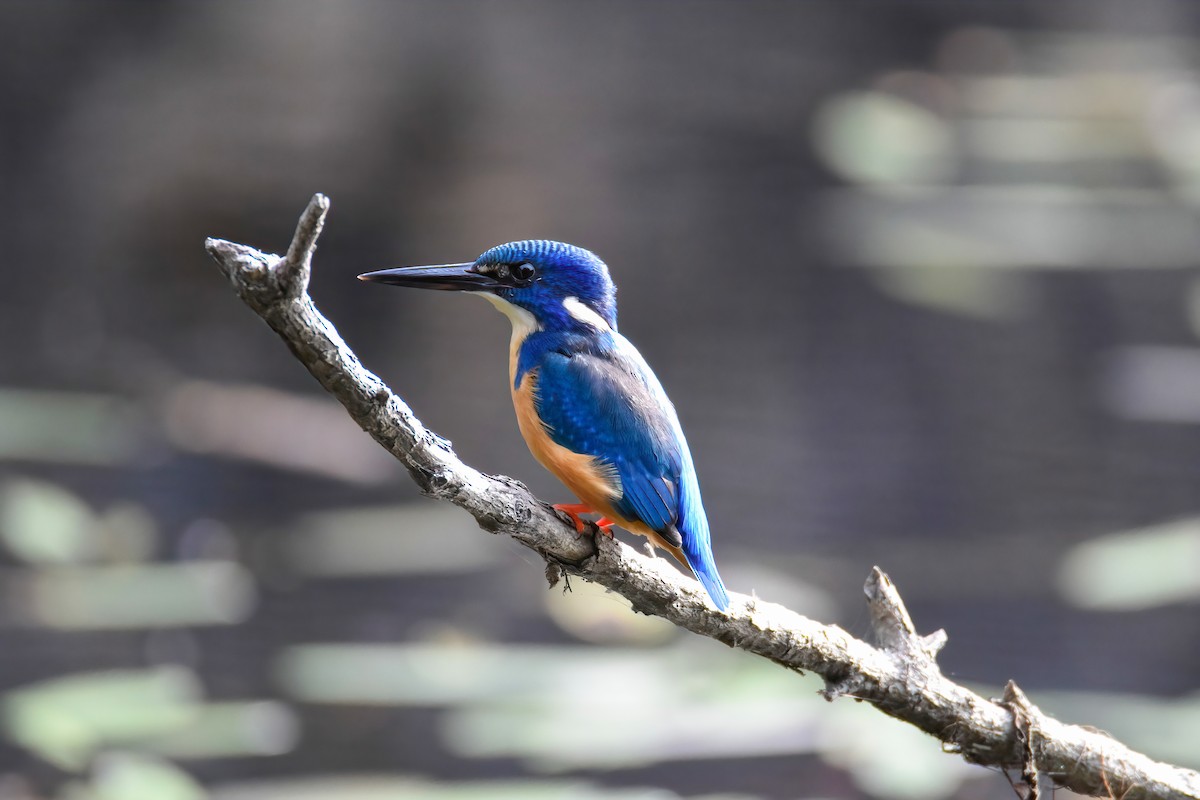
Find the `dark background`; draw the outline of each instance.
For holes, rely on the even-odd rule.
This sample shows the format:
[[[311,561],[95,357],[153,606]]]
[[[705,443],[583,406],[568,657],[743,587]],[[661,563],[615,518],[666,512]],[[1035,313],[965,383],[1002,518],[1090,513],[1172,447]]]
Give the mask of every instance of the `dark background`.
[[[866,707],[818,700],[819,684],[666,628],[586,585],[548,593],[534,555],[476,531],[466,514],[426,501],[231,292],[201,247],[211,235],[282,251],[309,196],[320,190],[334,201],[316,260],[311,294],[357,353],[474,467],[518,477],[549,501],[569,498],[524,450],[506,391],[508,322],[477,300],[363,286],[355,274],[388,266],[468,260],[501,241],[549,237],[587,246],[606,260],[619,287],[621,330],[640,347],[675,401],[696,458],[726,583],[865,635],[860,585],[875,563],[895,578],[921,630],[947,629],[946,672],[992,695],[1011,677],[1053,714],[1102,728],[1159,758],[1200,768],[1200,520],[1200,282],[1200,39],[1200,6],[1186,3],[730,2],[6,2],[0,5],[0,683],[0,797],[120,800],[445,797],[1003,798],[1009,785]]]

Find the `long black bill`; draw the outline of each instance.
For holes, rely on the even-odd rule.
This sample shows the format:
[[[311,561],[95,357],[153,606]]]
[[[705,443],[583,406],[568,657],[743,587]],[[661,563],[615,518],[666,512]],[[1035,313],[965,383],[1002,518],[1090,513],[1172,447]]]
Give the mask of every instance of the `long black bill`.
[[[488,276],[472,270],[473,263],[468,263],[396,268],[369,272],[358,276],[359,280],[401,286],[430,289],[461,291],[484,291],[501,285],[495,280]]]

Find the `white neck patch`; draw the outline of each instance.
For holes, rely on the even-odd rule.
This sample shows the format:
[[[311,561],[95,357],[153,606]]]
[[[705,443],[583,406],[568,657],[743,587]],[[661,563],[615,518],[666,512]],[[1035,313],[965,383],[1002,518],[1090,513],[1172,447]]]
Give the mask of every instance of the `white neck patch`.
[[[571,317],[602,332],[612,332],[610,325],[596,312],[576,297],[572,296],[563,299],[563,306]]]
[[[528,311],[518,306],[492,294],[484,292],[475,293],[487,300],[505,315],[512,322],[514,342],[521,340],[528,334],[540,328],[535,317]]]

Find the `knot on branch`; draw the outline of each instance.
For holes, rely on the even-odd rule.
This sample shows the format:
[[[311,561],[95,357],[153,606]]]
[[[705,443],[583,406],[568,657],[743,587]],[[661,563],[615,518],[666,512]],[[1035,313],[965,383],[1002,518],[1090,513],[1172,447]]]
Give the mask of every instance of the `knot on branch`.
[[[318,193],[314,195],[299,220],[295,234],[286,255],[281,257],[263,253],[253,248],[220,239],[210,238],[206,240],[206,249],[245,301],[261,313],[282,302],[300,298],[307,293],[311,271],[311,259],[330,204],[326,196]]]
[[[919,636],[895,585],[881,569],[874,567],[864,586],[864,592],[867,598],[874,639],[878,650],[895,660],[899,673],[907,676],[918,675],[927,678],[941,674],[935,658],[947,641],[947,634],[942,629],[926,636]],[[859,696],[865,685],[865,676],[856,671],[828,680],[823,695],[830,700],[842,695]]]
[[[864,592],[868,601],[872,627],[877,644],[883,649],[897,654],[907,659],[922,661],[936,669],[936,657],[947,641],[947,635],[943,629],[923,637],[918,634],[898,591],[887,575],[879,567],[874,567],[864,586]]]
[[[1035,738],[1040,732],[1040,711],[1032,704],[1024,693],[1011,679],[1007,684],[1001,704],[1010,710],[1013,716],[1017,743],[1020,749],[1021,765],[1020,783],[1014,782],[1014,788],[1024,800],[1039,800],[1039,772],[1035,756]]]

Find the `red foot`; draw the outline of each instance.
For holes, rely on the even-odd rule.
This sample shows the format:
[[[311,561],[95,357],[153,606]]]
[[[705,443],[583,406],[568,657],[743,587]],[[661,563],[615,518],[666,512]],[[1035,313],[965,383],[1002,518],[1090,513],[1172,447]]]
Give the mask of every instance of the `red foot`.
[[[554,504],[553,508],[562,511],[570,517],[575,526],[577,533],[582,534],[585,530],[585,522],[580,515],[599,513],[586,504]],[[600,528],[601,532],[611,537],[613,536],[611,528],[616,523],[602,516],[595,524]]]
[[[588,513],[593,513],[591,508],[584,504],[554,504],[553,508],[563,512],[569,516],[573,522],[578,533],[583,533],[585,529],[585,523],[579,514]]]

